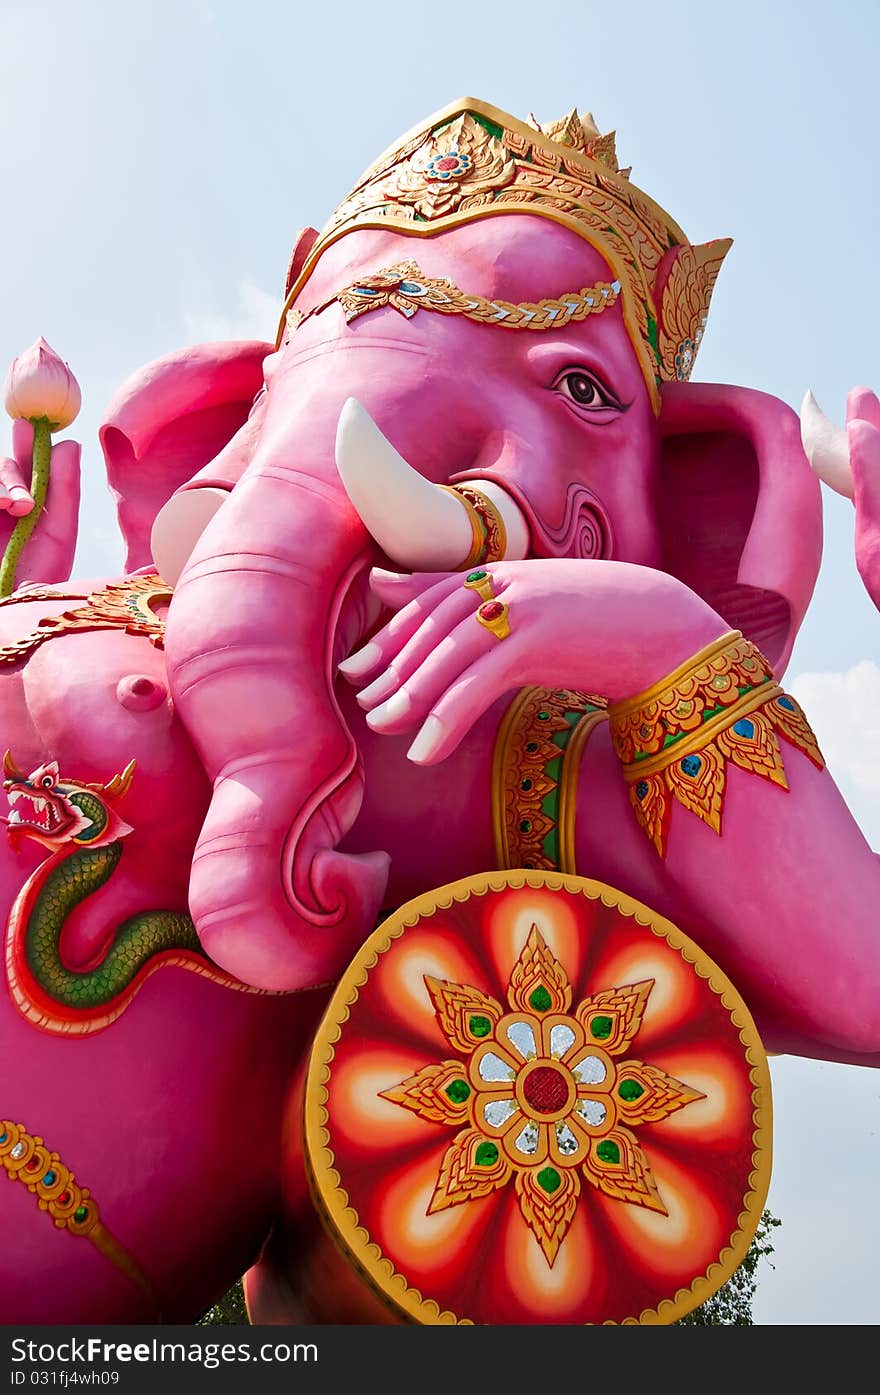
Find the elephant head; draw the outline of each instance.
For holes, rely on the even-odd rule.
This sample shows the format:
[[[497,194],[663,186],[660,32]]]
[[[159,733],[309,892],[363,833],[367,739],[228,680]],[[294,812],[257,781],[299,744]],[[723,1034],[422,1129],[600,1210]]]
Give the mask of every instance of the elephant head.
[[[157,562],[180,574],[169,610],[166,649],[173,699],[213,784],[213,798],[194,857],[189,901],[198,932],[212,958],[246,981],[267,989],[296,989],[335,978],[382,908],[389,859],[381,849],[356,856],[337,851],[362,802],[363,773],[356,740],[343,720],[334,692],[337,666],[380,620],[366,580],[372,564],[427,571],[464,569],[485,556],[612,558],[674,573],[783,668],[815,582],[821,547],[819,487],[802,454],[797,417],[779,401],[755,390],[688,383],[725,242],[698,247],[617,168],[612,141],[574,114],[544,131],[467,98],[431,119],[376,162],[321,235],[302,233],[293,255],[280,337],[263,362],[264,390],[217,459],[193,457],[200,470],[177,489],[153,534]]]

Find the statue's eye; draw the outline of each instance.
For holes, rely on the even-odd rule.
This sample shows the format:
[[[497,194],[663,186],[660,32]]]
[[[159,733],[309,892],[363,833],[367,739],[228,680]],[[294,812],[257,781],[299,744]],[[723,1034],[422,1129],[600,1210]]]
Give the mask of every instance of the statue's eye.
[[[610,410],[621,411],[621,404],[607,388],[603,387],[593,375],[582,369],[571,369],[560,375],[555,385],[557,389],[578,406],[588,411]]]
[[[48,775],[41,778],[41,785],[45,788],[50,788],[53,786],[54,782],[52,777]]]

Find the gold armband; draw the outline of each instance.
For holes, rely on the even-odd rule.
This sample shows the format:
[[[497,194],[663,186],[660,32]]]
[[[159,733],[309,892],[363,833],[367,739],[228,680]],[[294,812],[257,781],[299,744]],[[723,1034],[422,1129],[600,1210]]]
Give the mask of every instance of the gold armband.
[[[518,693],[500,725],[495,747],[493,777],[493,813],[497,866],[504,869],[523,868],[575,872],[575,826],[578,768],[585,745],[598,724],[607,720],[605,699],[574,691],[527,687]]]
[[[720,834],[727,760],[788,790],[778,735],[797,747],[821,770],[825,763],[801,707],[780,688],[765,657],[737,630],[714,641],[660,682],[639,695],[609,708],[610,728],[615,751],[621,761],[637,819],[660,854],[664,856],[673,797]]]

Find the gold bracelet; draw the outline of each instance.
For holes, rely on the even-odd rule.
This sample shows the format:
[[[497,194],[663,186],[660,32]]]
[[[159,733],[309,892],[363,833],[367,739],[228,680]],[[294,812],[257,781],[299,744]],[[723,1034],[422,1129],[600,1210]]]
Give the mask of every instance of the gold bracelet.
[[[804,753],[821,770],[825,765],[814,736],[799,705],[778,686],[767,659],[737,630],[712,642],[662,680],[644,692],[609,709],[612,742],[621,764],[637,819],[662,858],[665,854],[672,800],[677,800],[720,834],[727,760],[788,790],[778,734]]]
[[[457,570],[470,570],[482,560],[485,549],[485,532],[479,515],[473,504],[456,489],[442,484],[440,488],[454,496],[458,503],[462,504],[466,511],[472,532],[472,542],[470,550]]]
[[[455,495],[466,506],[473,531],[473,545],[461,569],[469,569],[474,566],[502,560],[507,546],[506,528],[500,511],[486,495],[465,482],[455,485],[441,487]]]

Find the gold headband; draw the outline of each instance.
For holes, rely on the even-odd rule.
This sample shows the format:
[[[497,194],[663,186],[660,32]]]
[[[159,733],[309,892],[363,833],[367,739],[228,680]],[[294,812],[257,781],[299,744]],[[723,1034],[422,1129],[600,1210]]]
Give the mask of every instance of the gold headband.
[[[415,261],[407,260],[361,278],[304,313],[293,309],[287,312],[287,324],[291,332],[338,300],[342,306],[347,324],[374,309],[390,306],[409,319],[422,308],[448,315],[460,315],[476,322],[514,329],[537,331],[560,328],[604,311],[615,303],[621,291],[620,282],[602,283],[553,299],[515,304],[504,300],[492,300],[460,291],[450,279],[427,277]]]
[[[713,286],[730,241],[726,239],[692,246],[676,223],[618,167],[613,132],[601,136],[591,117],[571,112],[561,121],[540,126],[532,117],[527,124],[484,102],[464,97],[407,133],[374,163],[331,217],[288,286],[279,338],[289,311],[325,250],[347,232],[361,228],[382,228],[425,237],[478,218],[518,212],[548,218],[575,231],[599,251],[620,283],[624,320],[657,410],[660,382],[689,378],[703,333]]]

